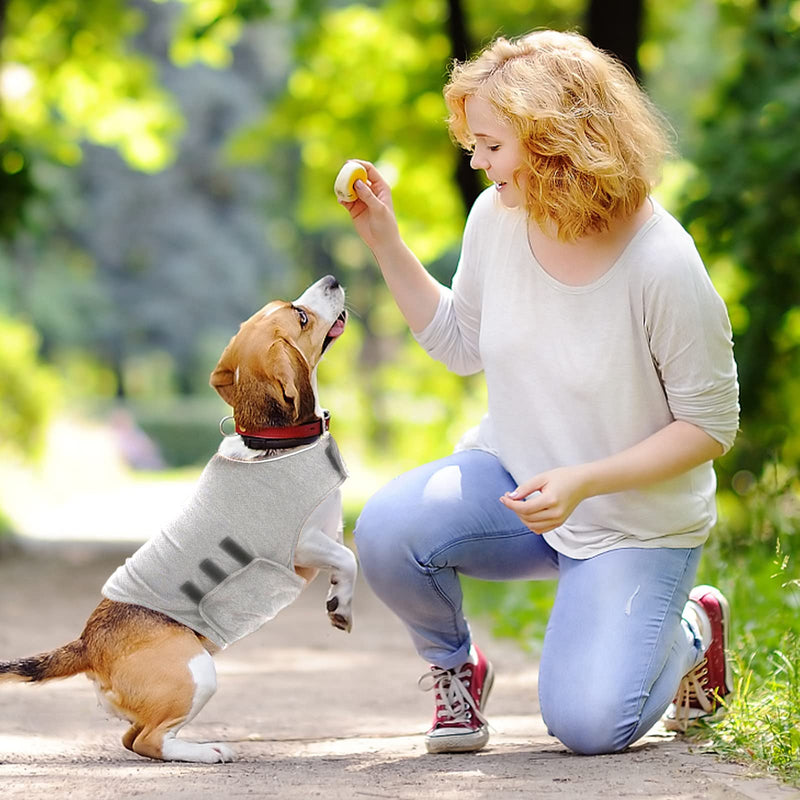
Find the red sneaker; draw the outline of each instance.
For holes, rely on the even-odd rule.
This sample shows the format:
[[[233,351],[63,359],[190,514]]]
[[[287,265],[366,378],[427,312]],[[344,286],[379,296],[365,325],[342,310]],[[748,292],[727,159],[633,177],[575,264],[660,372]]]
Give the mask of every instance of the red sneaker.
[[[494,676],[492,665],[473,643],[470,653],[471,659],[456,669],[445,670],[435,666],[418,681],[423,690],[435,689],[436,708],[432,727],[424,737],[428,753],[448,753],[477,751],[486,745],[489,738],[488,723],[482,712],[493,684]],[[423,685],[430,679],[430,685]]]
[[[728,602],[722,593],[713,586],[701,585],[691,591],[683,616],[689,619],[699,634],[703,647],[703,659],[683,677],[677,695],[667,711],[663,721],[666,729],[684,732],[695,722],[719,713],[724,713],[724,706],[720,701],[732,691],[732,681],[730,664],[727,657],[730,620],[730,610]]]

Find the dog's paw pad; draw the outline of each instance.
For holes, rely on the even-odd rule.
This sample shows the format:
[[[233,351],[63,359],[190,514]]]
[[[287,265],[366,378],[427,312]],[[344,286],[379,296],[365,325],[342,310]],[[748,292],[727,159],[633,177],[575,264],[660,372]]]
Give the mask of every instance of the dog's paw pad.
[[[326,604],[326,608],[328,612],[335,612],[339,605],[339,599],[336,595],[327,600]]]
[[[341,630],[348,632],[350,632],[352,627],[352,619],[345,617],[340,614],[330,614],[329,617],[333,626]]]

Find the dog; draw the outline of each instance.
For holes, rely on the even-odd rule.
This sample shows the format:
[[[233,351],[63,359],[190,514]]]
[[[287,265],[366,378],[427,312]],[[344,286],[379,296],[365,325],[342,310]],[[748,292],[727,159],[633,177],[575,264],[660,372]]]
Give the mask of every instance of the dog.
[[[40,682],[85,673],[94,683],[102,706],[131,723],[121,742],[127,749],[151,759],[213,763],[231,761],[235,754],[225,743],[199,743],[176,739],[177,732],[195,717],[217,689],[213,653],[257,629],[289,603],[320,570],[331,571],[326,611],[334,627],[350,632],[352,621],[352,601],[357,569],[354,553],[343,544],[340,486],[347,474],[317,396],[316,368],[325,350],[343,333],[347,318],[344,288],[330,275],[312,285],[294,302],[273,301],[243,323],[223,351],[209,383],[232,408],[236,433],[226,434],[184,509],[112,574],[102,589],[103,599],[90,616],[79,638],[48,653],[0,663],[0,681]]]

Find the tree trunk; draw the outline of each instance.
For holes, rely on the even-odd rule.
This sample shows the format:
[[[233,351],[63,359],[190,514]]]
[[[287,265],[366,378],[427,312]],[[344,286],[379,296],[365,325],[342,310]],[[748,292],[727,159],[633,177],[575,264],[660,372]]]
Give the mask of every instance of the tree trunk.
[[[7,10],[8,0],[0,0],[0,46],[2,43],[5,32],[5,25]]]
[[[468,27],[464,10],[461,0],[447,0],[448,9],[447,30],[450,41],[450,49],[452,58],[461,61],[466,60],[473,55],[473,47],[468,31]],[[469,155],[459,150],[455,170],[455,177],[465,210],[469,210],[482,190],[482,186],[477,172],[471,168]]]
[[[597,46],[613,54],[626,65],[638,82],[642,77],[638,56],[638,50],[642,33],[643,11],[643,0],[589,0],[586,18],[586,36]]]

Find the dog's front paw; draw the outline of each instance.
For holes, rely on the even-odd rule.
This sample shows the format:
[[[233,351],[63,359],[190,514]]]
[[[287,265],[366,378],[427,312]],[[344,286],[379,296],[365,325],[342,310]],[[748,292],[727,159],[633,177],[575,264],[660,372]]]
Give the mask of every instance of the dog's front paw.
[[[350,602],[343,603],[336,591],[337,587],[332,584],[326,604],[326,607],[331,624],[338,629],[350,632],[352,628],[352,611]]]

